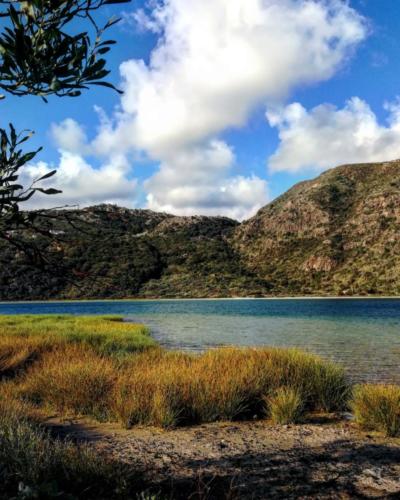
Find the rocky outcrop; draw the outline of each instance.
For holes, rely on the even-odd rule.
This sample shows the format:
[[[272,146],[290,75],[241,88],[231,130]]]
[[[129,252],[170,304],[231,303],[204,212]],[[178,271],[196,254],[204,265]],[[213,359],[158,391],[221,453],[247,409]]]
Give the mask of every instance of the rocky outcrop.
[[[336,261],[330,257],[316,256],[312,256],[303,264],[302,269],[309,272],[312,271],[318,271],[329,272],[333,270],[336,266]]]

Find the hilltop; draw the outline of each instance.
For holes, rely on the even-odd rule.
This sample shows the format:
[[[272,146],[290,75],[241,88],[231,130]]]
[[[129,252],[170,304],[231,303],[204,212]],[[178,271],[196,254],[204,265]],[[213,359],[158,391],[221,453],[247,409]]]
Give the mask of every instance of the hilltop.
[[[313,180],[300,183],[260,210],[255,216],[241,224],[225,217],[182,217],[145,210],[133,210],[106,204],[67,212],[76,221],[73,226],[60,222],[55,231],[62,236],[52,252],[78,277],[75,282],[51,273],[44,274],[23,264],[22,257],[13,250],[2,248],[2,256],[11,262],[0,270],[0,296],[1,300],[61,298],[189,297],[261,296],[274,295],[400,295],[400,161],[375,164],[346,165],[329,170]]]
[[[234,248],[239,252],[246,267],[263,279],[267,279],[274,293],[295,294],[337,294],[341,295],[368,294],[400,294],[400,160],[376,164],[362,164],[341,166],[328,171],[313,180],[297,184],[283,195],[259,211],[255,216],[238,227],[232,240]]]

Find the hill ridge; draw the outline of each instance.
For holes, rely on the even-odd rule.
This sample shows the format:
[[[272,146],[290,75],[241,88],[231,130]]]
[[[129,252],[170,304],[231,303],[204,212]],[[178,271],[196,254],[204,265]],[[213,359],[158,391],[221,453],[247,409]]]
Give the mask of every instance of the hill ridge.
[[[72,211],[77,218],[94,229],[90,235],[62,225],[56,229],[65,232],[66,241],[53,253],[79,276],[79,286],[75,286],[62,277],[41,273],[26,266],[19,255],[3,246],[0,252],[11,264],[0,269],[0,300],[63,298],[186,297],[223,297],[289,295],[400,295],[400,159],[388,162],[348,165],[341,165],[325,172],[313,179],[299,183],[259,210],[253,217],[240,223],[226,217],[196,216],[180,216],[143,209],[133,209],[104,204]]]

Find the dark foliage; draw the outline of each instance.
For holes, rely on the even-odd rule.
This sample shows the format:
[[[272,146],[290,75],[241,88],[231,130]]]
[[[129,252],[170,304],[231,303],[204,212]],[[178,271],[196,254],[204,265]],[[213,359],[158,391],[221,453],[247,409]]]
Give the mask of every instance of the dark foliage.
[[[86,89],[91,85],[100,85],[114,88],[112,84],[102,80],[110,73],[106,68],[106,61],[103,57],[109,50],[114,41],[101,39],[105,30],[114,24],[118,19],[112,19],[104,27],[98,27],[92,16],[93,12],[106,4],[123,2],[123,0],[34,0],[20,2],[2,0],[0,4],[0,15],[7,23],[0,35],[0,88],[13,95],[22,96],[29,94],[37,95],[45,99],[49,95],[76,97],[80,95],[82,89]],[[88,19],[93,29],[93,41],[87,31],[75,33],[72,22],[78,18]]]
[[[52,266],[45,270],[32,268],[22,253],[15,254],[10,248],[0,248],[0,255],[9,260],[10,265],[0,270],[0,299],[7,300],[28,298],[33,299],[62,297],[67,298],[117,298],[139,296],[197,296],[202,297],[235,293],[234,290],[257,294],[267,289],[266,284],[244,269],[237,254],[231,248],[228,239],[237,225],[234,221],[224,218],[201,217],[183,218],[141,210],[131,210],[105,205],[82,210],[63,211],[75,220],[74,227],[60,219],[55,224],[58,241],[49,245],[47,239],[37,238],[37,244],[47,245],[45,249],[52,261]],[[63,264],[64,272],[60,273],[53,271]],[[67,278],[73,276],[73,281]]]
[[[93,17],[94,11],[107,4],[123,3],[130,0],[31,0],[20,2],[9,0],[0,0],[0,89],[9,94],[16,96],[36,95],[47,101],[49,95],[76,97],[92,85],[100,85],[117,90],[112,84],[103,80],[109,73],[104,55],[108,53],[114,40],[102,40],[103,33],[119,19],[112,19],[103,27],[98,26]],[[33,134],[29,132],[16,133],[14,126],[9,124],[9,134],[4,128],[0,128],[0,239],[11,244],[11,251],[23,252],[32,264],[51,267],[55,263],[46,252],[56,241],[53,224],[60,216],[65,220],[71,220],[70,216],[53,211],[39,211],[23,212],[20,207],[39,191],[47,195],[59,194],[59,190],[41,187],[40,182],[53,176],[56,172],[52,170],[28,186],[21,185],[21,171],[36,155],[41,149],[31,152],[23,152],[21,145]],[[74,22],[78,18],[88,20],[90,30],[76,33]],[[9,257],[7,251],[2,260]],[[1,94],[0,99],[5,98],[5,94]]]

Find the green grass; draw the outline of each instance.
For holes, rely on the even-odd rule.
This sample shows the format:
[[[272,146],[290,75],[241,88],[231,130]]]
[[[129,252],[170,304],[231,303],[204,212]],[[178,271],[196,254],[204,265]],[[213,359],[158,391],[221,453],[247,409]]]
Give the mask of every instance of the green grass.
[[[135,498],[135,485],[137,476],[125,466],[106,458],[85,444],[77,445],[70,441],[54,437],[36,420],[29,415],[30,408],[12,398],[10,392],[2,391],[0,398],[0,499],[20,498],[45,499],[56,498],[75,499],[90,499]]]
[[[92,347],[101,354],[125,354],[140,351],[157,345],[151,337],[147,328],[143,325],[125,322],[118,316],[85,316],[63,315],[16,315],[14,316],[0,316],[0,340],[6,337],[15,337],[36,341],[45,346],[50,346],[56,343],[69,343],[82,344]]]

